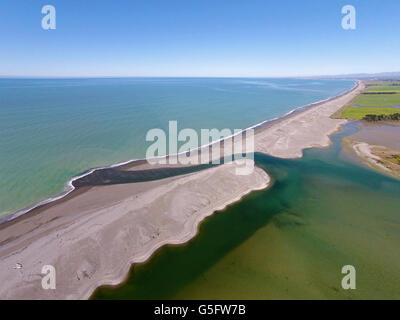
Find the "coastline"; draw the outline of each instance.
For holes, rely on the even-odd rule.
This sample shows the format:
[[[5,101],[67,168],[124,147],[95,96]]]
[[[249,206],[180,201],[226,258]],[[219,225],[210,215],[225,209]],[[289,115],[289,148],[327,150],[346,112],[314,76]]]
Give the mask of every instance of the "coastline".
[[[0,218],[0,227],[4,224],[36,210],[39,210],[44,207],[63,200],[66,197],[80,189],[74,186],[74,182],[82,178],[90,175],[97,171],[114,168],[116,169],[125,170],[148,163],[145,158],[139,158],[120,162],[109,165],[89,169],[73,177],[66,182],[64,191],[59,194],[49,198],[47,198],[34,204],[11,213],[4,217]],[[286,119],[290,119],[290,117],[299,113],[319,106],[330,101],[335,100],[352,92],[358,88],[361,82],[356,80],[354,86],[351,88],[334,96],[308,104],[296,107],[280,117],[264,120],[241,131],[231,136],[222,138],[207,145],[199,146],[198,151],[213,145],[213,144],[222,142],[242,133],[250,129],[254,129],[256,134],[273,125],[277,124]],[[167,158],[171,155],[162,156],[159,158]],[[178,156],[182,154],[177,154],[171,156]],[[334,134],[333,132],[328,135]]]
[[[120,283],[125,277],[132,263],[145,261],[155,250],[166,244],[184,243],[192,238],[197,232],[198,225],[204,218],[238,200],[251,191],[266,188],[270,182],[269,175],[257,166],[249,181],[244,181],[232,173],[234,166],[222,165],[198,172],[159,180],[133,184],[78,188],[76,193],[71,193],[47,205],[44,205],[17,218],[0,225],[0,252],[2,269],[7,271],[1,275],[3,282],[8,280],[7,285],[0,290],[0,297],[23,299],[31,296],[42,299],[51,299],[56,297],[49,291],[41,290],[39,262],[48,258],[41,252],[43,246],[58,245],[57,257],[52,257],[54,264],[66,273],[65,283],[60,285],[63,291],[57,298],[72,299],[87,299],[96,287],[103,285],[114,285]],[[304,110],[297,111],[275,121],[264,121],[262,126],[258,126],[255,136],[256,142],[256,151],[279,157],[288,158],[302,157],[302,149],[313,147],[326,147],[330,145],[329,135],[337,131],[346,120],[331,119],[331,110],[340,108],[343,103],[351,100],[364,87],[359,81],[356,86],[347,92],[323,102],[316,103]],[[158,207],[154,199],[160,199],[159,194],[165,195],[162,201],[177,201],[177,193],[180,199],[185,198],[184,208],[192,208],[198,206],[204,211],[195,218],[180,217],[181,233],[166,234],[164,239],[158,238],[157,244],[148,247],[142,246],[143,253],[136,253],[135,258],[122,258],[106,259],[118,261],[117,270],[105,261],[98,261],[90,254],[104,255],[104,248],[99,243],[111,243],[119,237],[132,239],[132,230],[121,235],[121,229],[129,228],[129,224],[123,223],[132,208],[136,208],[137,202],[127,203],[127,199],[134,201],[132,194],[144,196],[147,200],[143,207],[145,211],[154,213]],[[35,261],[35,272],[25,274],[12,268],[24,254]],[[198,198],[190,194],[186,197],[182,197],[183,189],[178,187],[187,183],[185,189],[193,185],[200,185],[198,181],[203,181],[203,186],[195,192],[208,196],[202,199],[207,203],[192,202]],[[67,250],[81,256],[82,265],[74,266],[68,263],[68,257],[61,255],[61,250]],[[71,201],[75,201],[75,206],[86,197],[94,197],[92,207],[82,207],[72,215]],[[170,212],[159,221],[159,226],[165,226],[167,220],[172,223],[169,232],[177,228],[174,212],[169,206]],[[144,228],[136,230],[139,234],[147,228],[146,239],[151,238],[157,228],[140,216]],[[113,166],[124,170],[135,168],[142,169],[140,159]],[[221,193],[217,198],[223,197],[223,202],[209,200],[216,194],[206,194],[214,184],[221,184],[219,189]],[[82,291],[78,292],[75,286],[71,292],[71,277],[78,277],[79,281],[86,280],[85,290],[82,283],[72,281]],[[18,233],[17,229],[22,226],[23,230],[19,230],[19,235],[6,236],[4,230]],[[105,268],[104,273],[98,280],[93,278],[99,276],[98,266]],[[74,240],[65,245],[65,241],[72,232]],[[120,243],[126,250],[133,248],[124,241]],[[80,245],[75,251],[65,246],[75,246],[78,241]],[[205,175],[212,181],[211,185],[202,179]],[[236,187],[235,191],[225,189],[227,185]],[[103,242],[99,240],[106,235],[110,238]],[[120,221],[115,220],[115,212],[119,215]],[[98,198],[103,202],[103,207],[98,204]],[[147,206],[155,205],[152,212]],[[30,232],[25,233],[24,228],[30,228]],[[93,236],[91,229],[95,229],[97,233]],[[34,251],[40,256],[32,257]],[[79,212],[79,221],[74,220]],[[140,243],[139,239],[134,239],[134,243]],[[78,270],[76,275],[70,270]],[[112,231],[107,233],[104,228]],[[40,210],[41,215],[36,214]]]
[[[128,184],[94,187],[71,199],[31,217],[12,222],[7,227],[0,230],[0,266],[2,270],[0,278],[3,284],[0,290],[0,297],[6,299],[87,299],[98,286],[119,283],[125,278],[132,263],[139,263],[148,259],[154,251],[166,244],[179,244],[188,241],[196,234],[199,223],[206,217],[240,199],[251,191],[266,188],[271,180],[264,170],[257,168],[252,175],[243,176],[239,179],[234,173],[235,165],[222,165],[191,174],[154,181]],[[57,290],[41,290],[41,267],[45,264],[54,265],[57,271]],[[19,269],[14,268],[19,262],[23,267]]]
[[[282,158],[301,158],[303,154],[303,150],[309,148],[323,148],[331,146],[330,136],[338,132],[343,124],[349,121],[345,119],[335,119],[331,117],[335,112],[351,101],[364,90],[365,85],[362,81],[358,81],[356,85],[351,90],[332,99],[317,104],[299,112],[280,119],[263,128],[256,132],[255,147],[255,151]]]
[[[343,140],[343,148],[346,153],[356,158],[356,161],[386,175],[399,179],[400,177],[400,139],[389,139],[389,137],[399,137],[400,127],[398,123],[387,123],[371,124],[360,121],[357,125],[358,129],[357,133],[344,139]]]

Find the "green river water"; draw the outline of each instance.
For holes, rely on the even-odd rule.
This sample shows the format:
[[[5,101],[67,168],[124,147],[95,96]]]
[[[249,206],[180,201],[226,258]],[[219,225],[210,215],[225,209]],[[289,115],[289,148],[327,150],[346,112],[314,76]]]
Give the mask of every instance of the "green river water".
[[[272,176],[274,183],[269,189],[253,192],[240,201],[206,219],[200,226],[198,235],[187,244],[166,246],[158,250],[148,262],[132,266],[128,279],[119,287],[100,287],[91,298],[100,299],[387,299],[400,298],[400,181],[373,171],[360,165],[341,150],[341,139],[357,130],[354,123],[345,126],[342,132],[333,136],[333,145],[326,149],[306,149],[302,159],[284,160],[257,154],[256,162]],[[344,275],[340,272],[344,265],[353,265],[356,270],[356,290],[345,290],[340,286]]]

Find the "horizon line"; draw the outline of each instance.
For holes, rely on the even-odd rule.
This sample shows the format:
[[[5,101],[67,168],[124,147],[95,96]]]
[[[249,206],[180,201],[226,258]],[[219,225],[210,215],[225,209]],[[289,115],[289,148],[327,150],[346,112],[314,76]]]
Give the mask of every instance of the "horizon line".
[[[357,76],[380,76],[384,75],[389,76],[392,74],[398,73],[400,77],[400,71],[384,71],[382,72],[370,73],[366,72],[341,74],[310,75],[290,75],[274,76],[270,75],[260,76],[247,76],[243,75],[227,76],[219,75],[209,76],[206,75],[202,76],[196,76],[168,75],[170,76],[160,75],[148,76],[134,75],[130,76],[118,75],[108,76],[110,75],[87,76],[83,75],[69,76],[61,76],[42,75],[44,76],[32,75],[21,76],[19,75],[0,75],[0,79],[107,79],[140,78],[200,78],[198,79],[205,78],[317,78],[344,77],[357,78]]]

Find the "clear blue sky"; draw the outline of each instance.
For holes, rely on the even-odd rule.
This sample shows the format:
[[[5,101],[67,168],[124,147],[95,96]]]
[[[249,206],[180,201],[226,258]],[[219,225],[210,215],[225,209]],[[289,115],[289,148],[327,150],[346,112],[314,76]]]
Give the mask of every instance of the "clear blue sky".
[[[54,77],[97,76],[292,76],[394,71],[400,71],[400,0],[170,0],[4,0],[0,0],[0,76],[50,76]],[[353,4],[357,11],[357,30],[343,30],[341,26],[341,7],[347,4]],[[42,5],[52,4],[56,8],[57,30],[44,31],[41,27]]]

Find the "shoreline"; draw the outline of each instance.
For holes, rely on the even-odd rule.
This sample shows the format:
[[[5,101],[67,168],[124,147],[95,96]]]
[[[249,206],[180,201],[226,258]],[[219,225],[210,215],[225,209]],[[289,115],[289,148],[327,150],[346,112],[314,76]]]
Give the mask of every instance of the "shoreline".
[[[31,298],[42,299],[88,299],[97,287],[104,285],[116,285],[125,279],[132,264],[145,261],[159,248],[166,244],[185,243],[197,234],[199,223],[212,214],[239,200],[251,191],[263,189],[270,185],[271,179],[264,170],[256,166],[253,174],[244,178],[233,173],[234,165],[227,164],[196,172],[152,181],[129,184],[85,187],[60,199],[0,225],[0,265],[3,271],[0,275],[0,279],[5,284],[0,290],[0,296],[4,298],[27,299]],[[258,128],[255,137],[257,143],[255,151],[286,158],[300,157],[304,148],[325,146],[333,127],[340,127],[342,122],[335,120],[329,121],[331,109],[340,107],[341,100],[351,99],[359,90],[361,81],[354,88],[338,97],[322,102]],[[40,290],[40,267],[44,262],[57,266],[57,290]],[[291,143],[284,146],[286,153],[282,154],[282,145],[273,139],[264,145],[265,139],[275,135],[278,130],[279,139],[283,138]],[[313,137],[316,129],[323,138],[320,142],[308,141],[310,129]],[[133,165],[123,164],[123,168],[141,167],[136,160]],[[17,270],[13,267],[20,262],[24,268]],[[303,140],[297,140],[297,135],[304,135]],[[314,117],[306,127],[310,116]],[[324,125],[328,120],[330,127]]]
[[[132,159],[105,166],[98,167],[89,169],[73,177],[66,182],[64,191],[52,197],[47,198],[32,205],[8,214],[0,219],[0,227],[8,222],[12,221],[22,216],[62,200],[74,192],[80,189],[80,187],[76,187],[72,184],[77,180],[90,175],[97,171],[108,169],[117,169],[124,170],[147,162],[146,158],[139,158],[137,159]],[[298,113],[318,106],[324,103],[334,100],[354,91],[359,87],[361,81],[355,80],[354,86],[348,90],[342,92],[337,95],[305,105],[298,106],[281,116],[270,119],[264,120],[241,131],[233,135],[212,142],[206,145],[199,146],[196,150],[200,151],[205,148],[212,146],[213,144],[222,142],[242,133],[250,129],[254,129],[256,134],[263,129],[273,124],[277,124],[282,120],[288,119],[289,117]],[[178,154],[172,155],[161,156],[157,158],[167,158],[170,156],[177,156],[181,155],[179,152]]]
[[[350,90],[345,93],[321,103],[315,105],[277,120],[264,127],[262,127],[255,133],[255,150],[275,157],[284,158],[301,158],[303,154],[303,150],[309,148],[323,148],[331,146],[330,136],[338,132],[343,124],[347,123],[348,119],[336,119],[332,117],[335,112],[351,101],[364,90],[365,86],[364,82],[358,80],[355,86]]]
[[[396,179],[400,179],[400,140],[397,139],[398,143],[396,145],[396,140],[392,141],[387,139],[388,135],[397,136],[398,132],[400,132],[400,123],[387,123],[371,124],[359,121],[357,126],[358,130],[356,133],[343,139],[343,147],[345,152],[350,155],[355,157],[355,161],[376,171]],[[393,128],[393,132],[391,131],[387,132],[388,128]]]
[[[0,266],[2,270],[0,280],[4,284],[0,289],[0,297],[6,299],[88,299],[98,286],[115,284],[124,280],[132,264],[143,262],[159,248],[166,244],[178,244],[185,243],[197,234],[199,223],[205,218],[237,201],[254,190],[260,190],[269,186],[270,178],[264,170],[257,167],[253,174],[240,178],[234,174],[235,166],[226,164],[191,174],[154,181],[131,184],[94,187],[82,194],[31,217],[11,222],[7,228],[0,229]],[[40,271],[43,264],[52,264],[57,269],[57,290],[40,290],[41,279]],[[21,269],[15,269],[16,264],[21,264]]]
[[[136,257],[130,261],[125,264],[124,268],[126,271],[122,273],[119,278],[113,278],[108,280],[104,280],[101,285],[93,285],[87,295],[82,298],[86,300],[90,299],[97,288],[104,286],[116,286],[122,284],[126,280],[129,275],[129,271],[134,264],[143,263],[147,261],[157,250],[166,245],[179,245],[184,244],[191,240],[198,234],[200,225],[206,219],[214,214],[215,212],[224,210],[229,206],[241,200],[246,196],[255,191],[266,189],[271,187],[271,179],[265,171],[267,178],[265,181],[265,184],[260,186],[244,192],[214,208],[213,210],[208,212],[203,215],[198,217],[191,226],[191,229],[187,230],[186,235],[178,239],[174,238],[167,239],[163,241],[158,243],[140,257]]]

